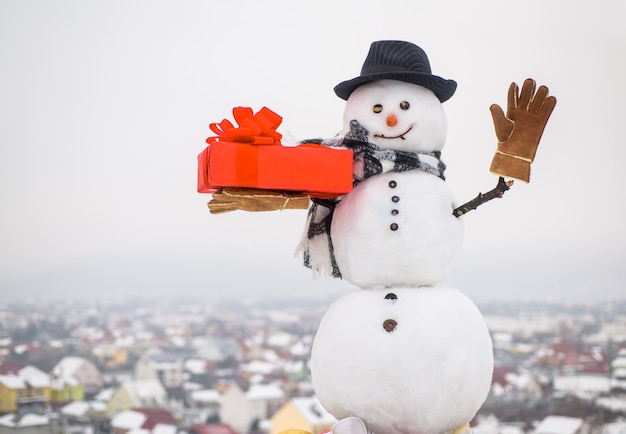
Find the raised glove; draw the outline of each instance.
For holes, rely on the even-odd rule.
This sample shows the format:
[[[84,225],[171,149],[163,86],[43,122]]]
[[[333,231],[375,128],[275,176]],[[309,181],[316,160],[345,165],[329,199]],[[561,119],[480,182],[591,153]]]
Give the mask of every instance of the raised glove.
[[[536,82],[532,79],[528,79],[524,81],[520,94],[516,83],[511,83],[508,93],[507,110],[506,117],[500,106],[493,104],[490,108],[494,124],[496,135],[499,141],[496,153],[492,161],[490,171],[501,176],[515,178],[529,183],[530,175],[530,164],[534,160],[540,140],[548,120],[556,104],[556,98],[548,95],[548,87],[540,86],[535,93]]]
[[[239,210],[255,212],[280,210],[287,209],[307,209],[309,205],[309,197],[300,193],[291,193],[268,190],[238,187],[226,187],[213,194],[213,199],[207,204],[211,214],[216,214]]]

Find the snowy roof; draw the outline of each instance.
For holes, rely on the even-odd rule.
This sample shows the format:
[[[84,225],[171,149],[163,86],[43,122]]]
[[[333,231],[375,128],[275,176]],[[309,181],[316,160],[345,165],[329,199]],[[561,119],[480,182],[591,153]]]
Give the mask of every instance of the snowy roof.
[[[136,428],[128,431],[126,434],[150,434],[150,430],[142,428]]]
[[[262,357],[265,361],[274,363],[279,362],[280,358],[276,352],[270,349],[265,349],[262,353]]]
[[[60,409],[60,412],[65,415],[79,417],[85,416],[88,412],[91,407],[89,403],[84,401],[73,401]]]
[[[63,377],[73,377],[83,363],[87,360],[81,357],[71,356],[62,358],[53,369],[53,374]]]
[[[295,356],[306,356],[309,354],[310,350],[309,346],[307,345],[303,342],[299,340],[290,347],[290,353]]]
[[[158,423],[160,424],[155,425],[152,430],[152,434],[176,434],[178,428],[174,425],[164,424]]]
[[[63,390],[66,386],[75,387],[80,385],[79,381],[74,377],[54,377],[50,379],[50,387],[54,390]]]
[[[61,408],[60,411],[62,413],[69,416],[80,417],[87,415],[90,410],[104,413],[106,410],[106,404],[101,402],[93,401],[73,401],[66,405]]]
[[[547,416],[535,429],[535,434],[575,434],[580,428],[582,426],[583,420],[579,418],[568,417],[564,416]]]
[[[111,422],[111,426],[114,428],[124,429],[129,430],[141,428],[147,418],[144,414],[136,411],[130,410],[126,410],[117,414],[112,418]]]
[[[116,390],[113,388],[107,388],[102,390],[96,395],[94,399],[101,402],[106,403],[110,401],[114,394]]]
[[[275,332],[268,337],[266,343],[268,346],[279,347],[284,348],[288,346],[295,340],[294,336],[286,332]]]
[[[11,375],[0,375],[0,383],[6,386],[7,388],[12,389],[24,389],[25,385],[22,379],[17,376],[13,374],[9,374]]]
[[[276,368],[276,364],[268,362],[258,360],[254,360],[242,366],[242,369],[246,372],[253,373],[257,373],[261,374],[268,375],[273,372]]]
[[[603,429],[603,434],[623,434],[626,430],[626,422],[623,422],[619,421],[617,422],[604,424]]]
[[[277,384],[273,383],[271,384],[255,384],[250,387],[247,392],[246,397],[250,400],[261,400],[282,399],[284,396],[284,392]]]
[[[570,376],[559,376],[554,379],[554,386],[555,390],[571,393],[577,396],[585,396],[589,394],[598,394],[603,392],[607,392],[611,389],[610,379],[605,376],[583,375],[574,375]]]
[[[0,418],[0,425],[14,428],[18,428],[31,426],[48,425],[49,423],[49,419],[47,416],[43,416],[32,413],[29,413],[15,421],[16,414],[7,414],[1,417]]]
[[[301,360],[295,360],[293,361],[288,361],[285,363],[283,368],[285,372],[290,373],[298,373],[302,371],[305,367],[305,362]]]
[[[317,398],[318,397],[298,397],[292,398],[291,402],[311,426],[316,426],[332,424],[336,422],[336,418],[326,411],[322,406]]]
[[[626,398],[619,396],[609,396],[605,397],[600,397],[596,400],[596,404],[600,407],[609,409],[616,412],[626,412]]]
[[[18,374],[21,379],[29,383],[33,387],[37,388],[50,387],[50,376],[43,371],[33,366],[29,365],[19,370]]]
[[[207,364],[206,360],[202,359],[189,359],[185,361],[184,366],[185,370],[194,374],[202,374],[207,372]]]

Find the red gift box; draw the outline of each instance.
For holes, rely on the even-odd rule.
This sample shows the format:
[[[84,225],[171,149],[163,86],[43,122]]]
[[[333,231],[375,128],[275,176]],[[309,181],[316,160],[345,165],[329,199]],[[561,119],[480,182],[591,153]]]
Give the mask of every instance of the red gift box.
[[[220,188],[232,186],[276,190],[303,192],[313,197],[335,197],[351,191],[353,178],[353,151],[343,149],[336,149],[314,144],[305,144],[293,147],[281,146],[280,141],[281,135],[274,130],[282,119],[265,107],[254,116],[249,108],[235,108],[233,112],[240,126],[236,129],[227,119],[218,124],[211,124],[211,129],[219,135],[208,139],[209,146],[198,155],[198,193],[214,193]]]

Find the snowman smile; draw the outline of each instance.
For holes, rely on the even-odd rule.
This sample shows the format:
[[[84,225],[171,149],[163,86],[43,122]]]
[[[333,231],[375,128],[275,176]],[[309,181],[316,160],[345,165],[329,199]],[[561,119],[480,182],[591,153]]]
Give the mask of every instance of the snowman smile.
[[[410,126],[404,133],[394,136],[387,136],[383,134],[377,134],[373,135],[373,137],[387,139],[395,139],[399,138],[403,140],[405,140],[405,138],[404,136],[412,130],[412,126]]]

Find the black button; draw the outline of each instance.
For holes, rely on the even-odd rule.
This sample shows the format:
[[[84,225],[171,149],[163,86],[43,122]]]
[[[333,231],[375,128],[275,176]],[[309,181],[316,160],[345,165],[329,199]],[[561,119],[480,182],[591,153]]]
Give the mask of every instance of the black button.
[[[396,209],[392,209],[391,211],[391,215],[396,216],[394,215],[398,215],[399,211]]]
[[[397,186],[397,182],[393,180],[388,183],[390,184],[388,184],[390,188],[395,188]]]
[[[391,200],[393,200],[391,201],[395,203],[399,202],[400,198],[397,196],[392,196]]]
[[[397,223],[393,223],[390,225],[390,229],[393,231],[397,231],[399,227]]]

